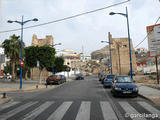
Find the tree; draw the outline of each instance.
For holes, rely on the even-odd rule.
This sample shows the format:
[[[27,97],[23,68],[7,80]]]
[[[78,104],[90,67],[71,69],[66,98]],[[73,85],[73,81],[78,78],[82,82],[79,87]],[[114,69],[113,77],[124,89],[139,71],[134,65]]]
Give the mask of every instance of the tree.
[[[56,57],[55,59],[55,63],[54,70],[55,68],[55,73],[60,72],[64,70],[64,59],[61,57]]]
[[[15,34],[11,36],[10,35],[10,39],[6,39],[2,44],[2,45],[4,49],[4,51],[7,56],[8,57],[10,58],[12,71],[11,73],[12,75],[12,81],[15,81],[15,66],[16,62],[19,62],[19,59],[21,54],[20,50],[21,52],[21,43],[20,36],[16,36]],[[24,44],[23,42],[23,46],[24,48]]]
[[[25,55],[26,65],[31,68],[37,67],[37,61],[41,62],[40,63],[40,78],[39,83],[41,83],[41,74],[43,69],[45,68],[47,69],[52,67],[53,65],[54,67],[55,55],[55,49],[51,47],[47,46],[40,46],[42,47],[34,46],[29,46],[31,47],[26,47],[25,50]]]

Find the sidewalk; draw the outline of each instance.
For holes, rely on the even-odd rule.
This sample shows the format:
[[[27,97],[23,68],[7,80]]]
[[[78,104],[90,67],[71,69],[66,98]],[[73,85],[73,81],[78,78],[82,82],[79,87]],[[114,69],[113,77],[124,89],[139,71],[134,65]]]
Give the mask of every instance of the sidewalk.
[[[154,102],[155,103],[160,105],[160,90],[155,88],[153,88],[146,86],[138,84],[139,88],[139,95]]]

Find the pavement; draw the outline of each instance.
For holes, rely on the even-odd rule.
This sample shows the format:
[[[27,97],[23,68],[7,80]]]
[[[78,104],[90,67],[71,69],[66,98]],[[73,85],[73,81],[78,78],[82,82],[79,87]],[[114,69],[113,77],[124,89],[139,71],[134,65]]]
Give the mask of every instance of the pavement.
[[[159,88],[160,86],[159,84],[155,86],[159,86],[159,87],[156,88],[153,88],[151,87],[138,84],[139,88],[139,95],[155,103],[160,105],[160,89],[156,89]]]

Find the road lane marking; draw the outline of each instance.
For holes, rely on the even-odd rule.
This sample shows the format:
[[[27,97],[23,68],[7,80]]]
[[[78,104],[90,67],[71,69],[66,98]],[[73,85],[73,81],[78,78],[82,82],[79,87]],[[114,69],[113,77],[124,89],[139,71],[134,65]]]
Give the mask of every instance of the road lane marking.
[[[84,102],[86,101],[82,102],[77,115],[76,118],[76,120],[90,120],[90,114],[91,102],[86,102],[88,101]]]
[[[134,115],[140,115],[140,113],[135,110],[128,102],[119,102],[119,103],[123,109],[124,109],[126,113],[125,116],[126,118],[129,117],[132,119],[135,120],[147,120],[145,118],[141,117],[134,117]],[[127,115],[127,116],[126,117],[126,115]],[[132,117],[133,118],[131,118],[131,117]]]
[[[22,111],[31,106],[37,103],[38,102],[31,102],[27,103],[18,107],[18,108],[12,110],[8,112],[1,116],[0,115],[0,120],[2,118],[3,119],[7,119]]]
[[[69,108],[71,106],[72,102],[68,101],[69,102],[65,102],[59,107],[57,109],[54,113],[53,111],[53,115],[52,113],[47,120],[61,120],[66,112]]]
[[[41,113],[46,109],[52,104],[55,102],[47,101],[49,102],[46,102],[38,107],[36,109],[25,115],[23,120],[33,120],[34,119]]]
[[[149,104],[148,103],[139,101],[138,104],[140,104],[142,106],[151,113],[154,114],[158,114],[159,118],[160,116],[160,110],[159,110],[155,108]]]
[[[100,103],[103,115],[104,119],[105,120],[118,120],[118,119],[110,104],[108,103],[110,102],[105,101],[101,101]]]
[[[10,102],[1,106],[0,108],[0,112],[1,111],[5,109],[15,105],[21,102],[15,101],[11,102]]]

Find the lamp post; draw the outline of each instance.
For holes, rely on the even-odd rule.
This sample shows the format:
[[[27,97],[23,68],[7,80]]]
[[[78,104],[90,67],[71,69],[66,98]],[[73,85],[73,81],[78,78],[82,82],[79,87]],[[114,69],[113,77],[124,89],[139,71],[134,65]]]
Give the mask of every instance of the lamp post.
[[[131,78],[133,78],[132,67],[132,61],[131,48],[131,42],[130,37],[129,24],[128,13],[127,6],[126,8],[126,14],[122,13],[118,13],[110,12],[109,16],[110,15],[113,15],[118,14],[123,16],[126,17],[127,21],[128,37],[129,45],[129,49],[130,63],[130,72]]]
[[[59,43],[51,45],[53,47],[57,45],[62,45],[62,43]],[[52,74],[54,74],[54,65],[52,68]]]
[[[110,69],[110,74],[112,74],[112,57],[111,48],[111,44],[112,44],[109,39],[109,42],[107,41],[101,41],[101,43],[105,43],[104,42],[109,43],[110,57],[110,65],[111,71]]]
[[[23,26],[24,24],[29,22],[32,21],[38,21],[38,19],[36,18],[24,21],[23,16],[22,17],[22,21],[16,21],[18,20],[14,21],[10,20],[6,21],[9,23],[13,23],[13,22],[17,23],[21,25],[21,61],[20,74],[20,89],[22,89],[22,69],[23,63],[22,65],[23,61],[22,51],[23,47]]]
[[[51,45],[53,46],[53,47],[57,45],[62,45],[62,43],[58,43],[56,44]]]

